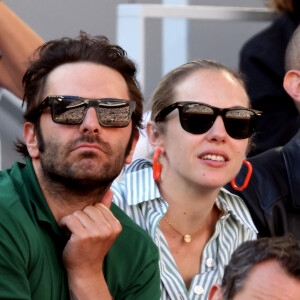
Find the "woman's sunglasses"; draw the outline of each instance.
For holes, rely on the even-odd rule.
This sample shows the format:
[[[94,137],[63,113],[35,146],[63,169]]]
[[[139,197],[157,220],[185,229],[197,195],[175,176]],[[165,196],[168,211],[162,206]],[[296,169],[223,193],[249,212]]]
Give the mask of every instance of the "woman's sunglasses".
[[[237,107],[222,109],[202,103],[194,102],[176,102],[163,109],[155,118],[155,122],[163,121],[166,116],[178,107],[180,121],[182,128],[188,132],[194,134],[202,134],[208,131],[213,125],[218,115],[220,115],[223,120],[225,128],[229,136],[236,139],[245,139],[254,134],[258,122],[263,112],[252,109]]]
[[[73,125],[81,124],[85,117],[87,110],[91,107],[95,108],[99,123],[105,127],[124,127],[128,126],[135,108],[135,101],[109,98],[95,99],[91,99],[74,96],[48,96],[40,105],[38,109],[40,113],[47,107],[49,106],[51,111],[52,119],[55,123]]]

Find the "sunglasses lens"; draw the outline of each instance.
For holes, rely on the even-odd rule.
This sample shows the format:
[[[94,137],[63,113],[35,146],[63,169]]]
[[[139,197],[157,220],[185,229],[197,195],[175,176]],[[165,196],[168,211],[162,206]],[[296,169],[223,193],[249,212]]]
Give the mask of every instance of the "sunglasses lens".
[[[58,98],[53,100],[52,106],[53,120],[58,123],[63,124],[68,124],[73,125],[81,123],[85,117],[86,111],[89,107],[94,107],[96,111],[99,122],[102,126],[111,127],[127,127],[131,119],[132,111],[129,101],[121,100],[119,101],[114,99],[114,101],[110,100],[102,100],[84,99],[76,98],[78,99],[63,97],[65,98]]]
[[[193,134],[201,134],[207,132],[212,126],[214,122],[216,117],[215,117],[213,109],[208,106],[207,106],[200,104],[194,103],[196,104],[188,104],[183,107],[180,118],[181,124],[183,129]]]
[[[201,134],[207,132],[211,128],[215,121],[216,117],[214,110],[210,107],[203,104],[196,103],[194,104],[188,104],[184,105],[180,113],[180,121],[183,129],[193,134]],[[258,117],[253,111],[246,109],[231,109],[226,112],[224,118],[226,130],[231,137],[238,139],[244,139],[250,137],[254,132],[258,121]]]
[[[60,123],[63,124],[77,124],[81,123],[82,120],[85,113],[85,105],[83,100],[79,99],[73,100],[75,99],[69,98],[62,98],[64,99],[58,98],[60,99],[54,99],[52,108],[53,114],[53,118],[54,122]]]
[[[244,139],[249,137],[254,133],[257,122],[258,121],[256,115],[253,111],[245,109],[233,109],[228,111],[227,110],[225,117],[225,126],[228,133],[231,137],[238,139]]]
[[[98,119],[99,119],[102,126],[115,127],[127,127],[131,119],[131,111],[129,103],[130,102],[126,103],[126,101],[102,101],[104,102],[99,102],[99,106],[97,110]]]

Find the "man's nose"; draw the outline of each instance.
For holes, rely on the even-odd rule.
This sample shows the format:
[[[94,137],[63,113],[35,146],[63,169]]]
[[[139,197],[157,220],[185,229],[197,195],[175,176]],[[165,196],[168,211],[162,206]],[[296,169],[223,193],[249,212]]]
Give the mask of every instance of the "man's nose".
[[[85,117],[84,118],[84,119],[80,125],[80,131],[83,135],[85,133],[92,134],[99,134],[101,129],[101,124],[100,126],[99,122],[95,108],[91,107],[87,110]]]

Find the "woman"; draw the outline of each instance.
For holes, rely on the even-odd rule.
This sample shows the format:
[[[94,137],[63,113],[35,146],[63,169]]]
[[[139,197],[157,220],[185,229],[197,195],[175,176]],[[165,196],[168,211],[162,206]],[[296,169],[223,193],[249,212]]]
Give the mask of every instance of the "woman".
[[[256,230],[249,213],[241,199],[224,190],[222,186],[233,179],[240,169],[249,143],[249,138],[253,133],[260,113],[249,109],[249,100],[243,83],[240,77],[222,65],[211,61],[198,60],[183,65],[172,71],[163,78],[155,92],[152,104],[152,119],[147,126],[148,137],[159,161],[155,157],[153,171],[151,162],[141,159],[135,161],[126,171],[124,182],[113,183],[114,200],[131,218],[148,232],[160,250],[160,262],[162,299],[207,299],[211,285],[220,281],[231,254],[241,242],[256,238]],[[226,111],[222,108],[233,108]]]

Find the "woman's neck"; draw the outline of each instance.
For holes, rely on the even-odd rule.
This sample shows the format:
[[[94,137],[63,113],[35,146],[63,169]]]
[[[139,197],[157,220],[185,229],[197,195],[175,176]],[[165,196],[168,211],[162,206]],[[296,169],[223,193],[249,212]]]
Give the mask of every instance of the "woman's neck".
[[[168,210],[166,214],[167,219],[177,228],[181,228],[182,231],[189,232],[193,231],[201,226],[205,225],[213,211],[216,198],[220,190],[216,188],[212,189],[200,187],[194,184],[184,184],[183,180],[180,184],[166,179],[157,183],[163,199],[168,203]]]

